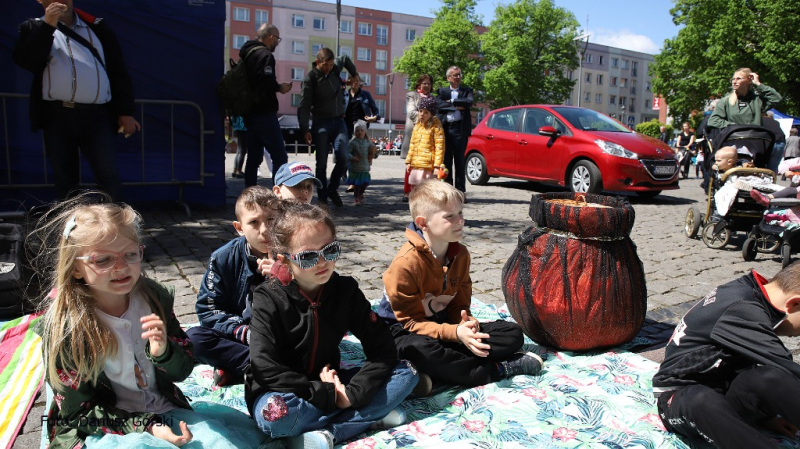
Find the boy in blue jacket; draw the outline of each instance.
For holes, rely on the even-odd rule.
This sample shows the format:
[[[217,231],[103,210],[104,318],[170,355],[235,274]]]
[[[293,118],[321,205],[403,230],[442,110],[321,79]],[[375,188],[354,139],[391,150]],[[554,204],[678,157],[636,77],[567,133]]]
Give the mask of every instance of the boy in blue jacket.
[[[214,382],[217,387],[242,383],[245,370],[250,363],[249,344],[253,291],[272,270],[279,271],[279,266],[269,254],[268,233],[274,219],[279,198],[269,189],[261,186],[252,186],[243,190],[235,205],[236,219],[232,224],[240,236],[227,243],[212,254],[198,294],[196,310],[201,325],[186,331],[194,345],[195,358],[200,362],[214,367]]]

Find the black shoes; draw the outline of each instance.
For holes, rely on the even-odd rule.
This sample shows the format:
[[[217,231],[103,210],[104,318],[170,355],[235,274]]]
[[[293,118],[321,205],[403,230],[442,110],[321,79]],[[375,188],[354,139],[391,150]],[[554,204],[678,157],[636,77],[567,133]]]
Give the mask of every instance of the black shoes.
[[[333,203],[336,207],[343,207],[343,203],[337,191],[335,190],[329,190],[328,193],[328,197]]]
[[[537,375],[542,371],[544,361],[536,354],[532,352],[518,352],[505,361],[500,362],[502,369],[500,374],[502,378],[510,378],[517,375]]]

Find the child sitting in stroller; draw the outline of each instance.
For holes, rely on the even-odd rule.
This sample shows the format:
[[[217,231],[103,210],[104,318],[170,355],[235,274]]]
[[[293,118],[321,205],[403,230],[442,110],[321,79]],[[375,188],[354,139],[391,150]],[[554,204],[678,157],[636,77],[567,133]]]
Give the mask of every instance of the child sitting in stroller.
[[[768,192],[775,192],[783,188],[783,187],[772,182],[772,177],[765,178],[755,171],[736,169],[755,169],[753,163],[747,158],[739,159],[739,152],[744,156],[749,156],[750,152],[745,146],[738,149],[733,146],[726,146],[719,149],[714,156],[715,163],[711,168],[716,171],[716,183],[725,183],[714,193],[714,201],[717,215],[725,216],[735,201],[739,191],[752,191],[756,189]]]

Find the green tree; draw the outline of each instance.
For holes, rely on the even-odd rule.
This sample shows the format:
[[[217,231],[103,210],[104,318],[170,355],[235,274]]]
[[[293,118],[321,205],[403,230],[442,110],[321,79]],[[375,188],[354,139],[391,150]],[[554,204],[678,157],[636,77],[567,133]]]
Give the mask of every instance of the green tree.
[[[656,138],[660,137],[660,127],[665,126],[669,130],[671,136],[671,127],[665,124],[660,122],[656,119],[653,119],[647,122],[643,122],[636,125],[635,130],[636,132]]]
[[[520,104],[542,103],[547,104],[560,104],[569,97],[575,82],[565,76],[567,71],[578,68],[578,53],[574,40],[577,35],[578,23],[571,12],[555,6],[552,0],[518,0],[506,6],[501,5],[496,8],[495,17],[486,33],[481,36],[482,48],[487,69],[484,78],[484,87],[488,101],[494,108]]]
[[[435,14],[435,18],[430,27],[408,47],[403,55],[394,62],[394,70],[407,76],[411,84],[422,74],[430,74],[434,79],[434,89],[449,85],[446,80],[446,70],[453,65],[460,67],[464,76],[463,83],[475,89],[476,95],[482,89],[481,74],[481,61],[477,56],[479,52],[479,41],[475,27],[481,25],[481,17],[475,13],[476,0],[442,0],[443,5]],[[476,98],[476,103],[481,99]]]
[[[762,82],[775,89],[785,97],[778,109],[795,115],[800,114],[800,41],[796,27],[800,20],[800,1],[748,0],[677,0],[671,12],[675,24],[683,27],[675,38],[666,40],[650,69],[654,90],[664,96],[670,108],[670,113],[679,122],[685,121],[693,111],[701,111],[707,99],[722,97],[730,91],[730,78],[738,67],[748,67],[758,73]]]

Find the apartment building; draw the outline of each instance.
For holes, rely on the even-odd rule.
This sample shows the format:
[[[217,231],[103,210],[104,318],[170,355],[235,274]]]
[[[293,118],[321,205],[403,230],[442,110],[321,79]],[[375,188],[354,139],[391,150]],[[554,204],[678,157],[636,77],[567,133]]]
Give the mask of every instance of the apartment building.
[[[564,104],[584,107],[611,116],[632,127],[637,124],[659,118],[659,113],[666,114],[660,110],[664,104],[658,101],[658,96],[654,94],[648,67],[654,63],[654,57],[648,54],[601,45],[590,42],[586,48],[579,68],[567,74],[577,81],[569,98]]]
[[[324,46],[336,50],[337,32],[336,5],[308,0],[249,0],[227,2],[225,61],[231,58],[238,61],[238,51],[246,41],[255,37],[256,31],[262,23],[273,23],[280,31],[282,40],[275,52],[277,78],[279,82],[290,81],[294,83],[290,92],[279,96],[279,115],[295,116],[301,97],[301,82],[309,70],[318,50]],[[342,5],[341,18],[338,28],[339,48],[337,54],[346,54],[352,58],[367,88],[373,96],[385,123],[372,125],[370,129],[402,132],[405,119],[405,95],[410,87],[404,75],[393,73],[393,61],[402,55],[406,48],[429,27],[433,19],[424,17]],[[394,126],[389,127],[389,118]]]

